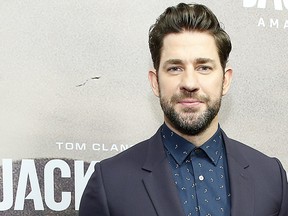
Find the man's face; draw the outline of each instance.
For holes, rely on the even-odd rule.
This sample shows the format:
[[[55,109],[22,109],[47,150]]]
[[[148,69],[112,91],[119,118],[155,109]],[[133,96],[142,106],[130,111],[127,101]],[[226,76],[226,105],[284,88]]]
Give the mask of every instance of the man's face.
[[[155,95],[160,96],[160,103],[163,110],[166,124],[182,134],[187,135],[197,135],[202,133],[213,124],[214,127],[218,125],[217,115],[220,108],[222,95],[226,94],[228,90],[231,78],[232,71],[228,70],[224,73],[221,66],[214,38],[207,33],[201,32],[192,32],[186,31],[182,33],[170,34],[164,38],[160,62],[159,71],[150,71],[149,78]]]

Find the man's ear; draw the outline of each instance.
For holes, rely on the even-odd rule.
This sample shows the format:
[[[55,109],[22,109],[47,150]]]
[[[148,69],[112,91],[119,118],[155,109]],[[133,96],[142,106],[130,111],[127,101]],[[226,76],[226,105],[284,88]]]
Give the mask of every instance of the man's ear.
[[[157,71],[154,69],[153,69],[149,71],[148,76],[151,87],[153,92],[155,96],[159,97],[159,94],[160,90],[159,92],[158,76]]]
[[[225,70],[223,84],[223,89],[222,96],[226,95],[230,87],[232,80],[233,71],[231,67],[226,67]]]

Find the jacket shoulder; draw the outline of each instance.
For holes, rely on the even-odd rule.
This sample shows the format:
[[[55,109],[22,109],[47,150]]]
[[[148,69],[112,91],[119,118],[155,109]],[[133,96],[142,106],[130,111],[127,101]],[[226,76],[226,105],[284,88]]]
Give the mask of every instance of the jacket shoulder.
[[[261,172],[268,174],[269,172],[272,176],[274,174],[279,175],[279,171],[281,172],[280,173],[284,171],[283,167],[281,163],[277,158],[269,156],[266,154],[248,145],[233,139],[229,138],[226,135],[225,142],[227,154],[230,154],[235,160],[240,161],[245,161],[256,173]]]
[[[135,169],[136,168],[142,167],[145,162],[147,158],[147,154],[148,154],[155,149],[156,152],[158,148],[162,148],[161,135],[160,130],[159,130],[150,138],[145,140],[138,143],[134,145],[122,152],[112,157],[105,159],[100,162],[101,166],[106,169],[118,169],[125,168],[125,170],[131,168]]]
[[[266,154],[254,148],[249,145],[233,139],[229,138],[228,137],[229,143],[231,146],[232,144],[231,148],[233,149],[233,153],[235,150],[235,152],[237,151],[240,153],[244,153],[246,159],[252,159],[252,160],[256,158],[262,160],[270,160],[273,158]]]

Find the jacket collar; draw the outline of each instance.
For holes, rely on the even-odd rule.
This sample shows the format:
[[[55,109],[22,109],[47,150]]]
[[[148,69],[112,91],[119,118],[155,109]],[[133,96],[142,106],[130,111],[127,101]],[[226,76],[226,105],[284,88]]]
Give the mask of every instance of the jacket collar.
[[[172,175],[163,145],[161,135],[160,128],[155,135],[149,140],[146,161],[143,166],[143,170],[147,171],[147,175],[143,179],[143,183],[156,211],[158,216],[167,216],[184,215],[184,211],[181,205],[177,189],[175,187]]]
[[[142,168],[148,174],[143,178],[143,182],[156,211],[159,216],[167,216],[184,215],[184,211],[179,198],[178,192],[174,184],[172,175],[163,145],[160,128],[153,137],[149,140],[146,160]],[[222,131],[227,155],[230,184],[231,198],[231,216],[240,216],[244,215],[246,216],[253,215],[254,203],[254,195],[253,191],[254,189],[253,182],[249,174],[249,163],[246,161],[245,156],[239,148],[238,142],[227,137],[225,133]]]
[[[253,182],[249,173],[249,163],[247,162],[243,153],[239,148],[238,142],[228,138],[226,134],[222,130],[222,133],[226,149],[227,156],[229,177],[230,181],[231,201],[231,216],[240,216],[244,215],[246,216],[253,215],[254,203],[254,192],[253,194],[254,189]]]

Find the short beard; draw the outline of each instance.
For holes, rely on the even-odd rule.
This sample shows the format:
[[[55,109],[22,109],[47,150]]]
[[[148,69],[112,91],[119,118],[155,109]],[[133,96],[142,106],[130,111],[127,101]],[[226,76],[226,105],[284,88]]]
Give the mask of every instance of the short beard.
[[[211,104],[209,104],[210,100],[209,98],[205,97],[198,98],[202,101],[206,103],[208,109],[197,116],[193,108],[187,108],[183,110],[183,113],[187,113],[187,116],[185,117],[175,111],[173,104],[176,104],[179,99],[183,98],[187,98],[187,95],[177,96],[176,94],[172,97],[170,102],[165,98],[161,97],[160,93],[160,104],[165,116],[169,120],[173,127],[183,134],[193,136],[198,135],[202,133],[209,127],[211,123],[218,113],[220,109],[221,103],[221,96]],[[197,98],[198,97],[195,96],[191,98]]]

